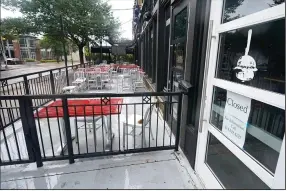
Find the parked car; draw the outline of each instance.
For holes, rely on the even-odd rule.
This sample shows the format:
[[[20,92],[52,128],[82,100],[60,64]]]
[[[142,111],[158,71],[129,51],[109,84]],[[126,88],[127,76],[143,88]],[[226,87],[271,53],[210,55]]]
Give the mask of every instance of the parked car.
[[[19,59],[17,58],[7,58],[7,64],[9,65],[13,65],[20,64],[21,63]]]

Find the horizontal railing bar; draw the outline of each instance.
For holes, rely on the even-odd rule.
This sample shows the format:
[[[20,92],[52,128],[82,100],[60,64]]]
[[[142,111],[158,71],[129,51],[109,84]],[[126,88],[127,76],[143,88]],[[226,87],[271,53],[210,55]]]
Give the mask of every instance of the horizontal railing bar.
[[[45,161],[50,161],[63,160],[67,160],[70,158],[67,156],[57,156],[53,157],[45,157],[47,158],[42,157],[42,161],[44,162]]]
[[[32,99],[47,99],[68,98],[66,99],[73,98],[89,98],[94,97],[92,98],[99,97],[133,97],[152,96],[178,96],[184,92],[136,92],[134,93],[126,93],[122,94],[112,93],[105,93],[101,94],[97,93],[87,93],[67,94],[51,94],[31,95],[2,95],[0,96],[0,100],[7,100],[20,99],[24,97]]]
[[[119,106],[117,105],[122,106],[137,105],[141,105],[158,104],[165,104],[163,103],[170,104],[174,104],[179,102],[150,102],[152,103],[148,102],[150,103],[125,103],[119,104],[121,103],[117,104],[93,104],[77,105],[68,105],[68,107],[84,107],[101,106]],[[64,106],[46,106],[42,105],[44,106],[34,106],[31,108],[36,109],[48,107],[51,108],[60,108]],[[0,109],[12,109],[10,108],[1,108],[0,106]],[[15,108],[18,109],[20,108]]]
[[[123,154],[136,153],[147,152],[163,150],[170,150],[175,149],[175,146],[173,145],[169,146],[165,146],[151,147],[146,148],[132,149],[131,149],[123,151],[110,151],[100,152],[92,153],[78,154],[74,154],[74,158],[85,158],[94,157],[103,156],[116,155]]]

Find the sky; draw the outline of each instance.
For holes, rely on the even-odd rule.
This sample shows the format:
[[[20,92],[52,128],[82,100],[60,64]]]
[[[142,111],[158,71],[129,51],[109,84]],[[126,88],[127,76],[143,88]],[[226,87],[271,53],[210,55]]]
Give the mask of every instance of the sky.
[[[134,2],[134,0],[103,0],[106,1],[110,6],[111,4],[112,9],[130,9],[128,10],[112,10],[114,17],[119,19],[119,22],[121,23],[120,30],[119,28],[121,38],[133,39],[132,38],[132,26],[133,10],[130,8],[133,8]],[[14,12],[6,10],[1,7],[1,18],[12,17],[20,17],[22,14],[18,11],[14,11]]]

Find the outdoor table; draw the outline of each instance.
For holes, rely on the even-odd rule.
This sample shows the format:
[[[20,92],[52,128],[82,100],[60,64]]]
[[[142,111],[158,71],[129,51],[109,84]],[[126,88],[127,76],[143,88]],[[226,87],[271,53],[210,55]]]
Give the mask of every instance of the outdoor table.
[[[109,115],[117,115],[121,113],[122,105],[118,105],[123,103],[123,98],[111,98],[110,100],[106,99],[102,99],[102,105],[101,103],[101,99],[71,99],[67,100],[68,104],[68,113],[69,117],[95,116],[104,116],[107,120],[108,131],[107,142],[107,148],[111,144],[114,137],[114,133],[113,135],[110,119],[111,121],[111,117],[106,117]],[[67,144],[66,135],[66,130],[65,126],[63,109],[62,104],[62,100],[57,100],[50,103],[46,106],[38,110],[34,115],[35,118],[58,118],[61,120],[60,127],[62,131],[64,144],[62,152],[63,154]],[[118,124],[120,128],[120,122],[118,120]],[[74,139],[75,137],[71,138]]]

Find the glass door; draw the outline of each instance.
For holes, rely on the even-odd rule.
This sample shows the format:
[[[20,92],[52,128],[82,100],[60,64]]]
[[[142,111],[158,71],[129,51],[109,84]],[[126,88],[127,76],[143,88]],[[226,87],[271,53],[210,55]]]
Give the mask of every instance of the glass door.
[[[210,48],[207,59],[208,71],[205,80],[207,80],[204,104],[202,108],[202,124],[199,134],[195,169],[207,188],[212,189],[220,188],[233,189],[261,189],[278,188],[285,189],[285,78],[285,1],[275,1],[271,0],[261,1],[244,0],[240,1],[230,0],[212,0],[210,21],[214,24],[210,26]]]
[[[188,18],[187,5],[186,6],[182,8],[182,6],[186,4],[186,2],[175,8],[173,10],[173,22],[171,40],[171,63],[170,76],[169,74],[170,80],[170,90],[174,92],[179,90],[179,82],[184,79],[185,64],[187,31],[188,22]],[[174,127],[176,127],[177,113],[177,104],[172,104],[172,106],[169,110],[169,123]],[[172,97],[172,102],[177,102],[177,97]],[[173,128],[172,130],[175,135],[176,129],[177,128]]]

